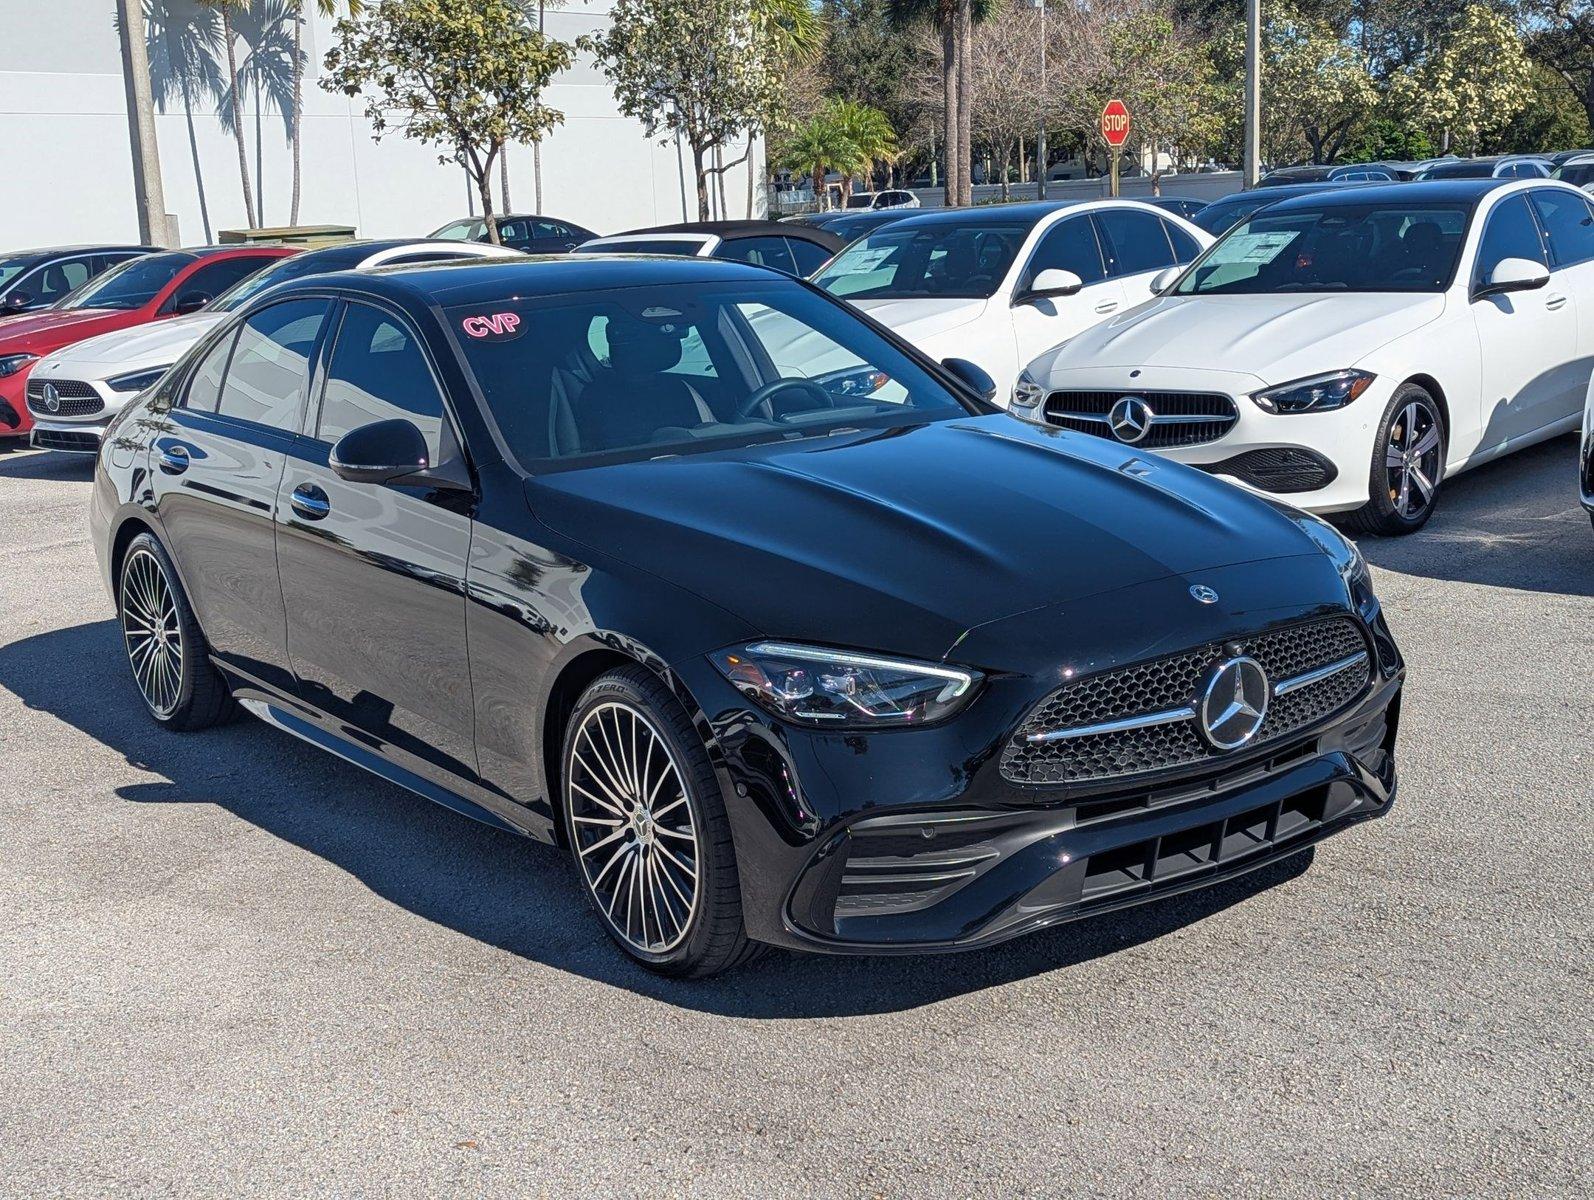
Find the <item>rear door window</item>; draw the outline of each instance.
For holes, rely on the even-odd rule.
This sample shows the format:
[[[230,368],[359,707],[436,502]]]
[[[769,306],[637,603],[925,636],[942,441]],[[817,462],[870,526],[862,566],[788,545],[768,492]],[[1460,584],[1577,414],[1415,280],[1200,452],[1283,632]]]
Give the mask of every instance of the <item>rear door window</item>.
[[[1107,209],[1094,213],[1093,217],[1101,230],[1104,248],[1108,256],[1109,275],[1126,276],[1155,271],[1175,264],[1174,255],[1162,221],[1151,213],[1125,209]]]
[[[733,239],[725,241],[716,253],[715,257],[767,267],[792,275],[799,273],[785,238],[781,236],[770,236]]]

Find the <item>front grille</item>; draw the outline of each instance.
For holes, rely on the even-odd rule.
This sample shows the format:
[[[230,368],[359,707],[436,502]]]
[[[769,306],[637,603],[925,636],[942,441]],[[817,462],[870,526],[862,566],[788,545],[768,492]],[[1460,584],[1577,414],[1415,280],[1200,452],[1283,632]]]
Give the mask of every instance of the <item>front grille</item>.
[[[99,430],[73,431],[36,428],[32,432],[31,443],[36,448],[59,451],[93,454],[98,452],[101,444]]]
[[[1203,675],[1212,664],[1226,657],[1225,643],[1211,643],[1186,652],[1070,681],[1037,706],[1010,739],[999,764],[1003,777],[1015,783],[1038,785],[1074,784],[1133,776],[1225,759],[1227,754],[1212,747],[1201,736],[1193,709]],[[1344,707],[1363,692],[1370,678],[1368,647],[1357,623],[1349,617],[1337,617],[1285,627],[1238,641],[1241,648],[1261,665],[1274,689],[1335,663],[1346,663],[1340,670],[1271,697],[1265,722],[1245,750],[1308,728]],[[1159,723],[1086,734],[1041,744],[1028,742],[1029,735],[1080,729],[1156,714],[1176,714],[1186,712]]]
[[[1142,391],[1053,391],[1047,397],[1043,413],[1047,422],[1068,429],[1150,449],[1185,447],[1214,442],[1229,432],[1238,421],[1238,411],[1229,396],[1211,393]],[[1131,442],[1113,433],[1109,417],[1115,405],[1126,397],[1139,397],[1150,411],[1150,422],[1143,437]]]
[[[26,390],[28,407],[36,416],[49,417],[73,417],[93,415],[103,411],[104,403],[96,390],[86,382],[71,380],[53,380],[43,381],[30,379]],[[47,407],[44,397],[46,386],[53,386],[58,397],[57,407],[53,409]]]

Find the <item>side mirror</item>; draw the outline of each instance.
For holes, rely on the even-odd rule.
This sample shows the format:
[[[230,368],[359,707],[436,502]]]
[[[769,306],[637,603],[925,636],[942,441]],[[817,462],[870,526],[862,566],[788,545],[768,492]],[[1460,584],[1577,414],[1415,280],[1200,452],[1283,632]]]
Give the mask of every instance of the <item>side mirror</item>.
[[[1015,306],[1054,296],[1066,296],[1078,293],[1084,285],[1081,277],[1070,271],[1054,268],[1041,270],[1032,280],[1028,287],[1020,291],[1013,301]]]
[[[213,298],[209,293],[193,291],[181,294],[175,300],[173,310],[177,315],[186,315],[199,311],[209,304]]]
[[[414,423],[401,419],[389,419],[361,426],[344,435],[330,451],[329,466],[340,478],[353,482],[380,484],[396,482],[427,470],[430,465],[428,448],[424,437]]]
[[[1477,299],[1496,294],[1539,289],[1549,284],[1550,274],[1548,268],[1539,262],[1515,257],[1501,260],[1494,269],[1487,284],[1475,290],[1473,298]]]
[[[969,360],[958,358],[948,358],[943,360],[941,365],[961,382],[987,402],[995,402],[997,391],[996,383],[985,370]]]
[[[35,298],[30,292],[11,292],[5,297],[3,305],[5,312],[20,312],[31,308],[35,302]]]
[[[1164,269],[1152,278],[1150,285],[1150,290],[1153,295],[1160,295],[1170,288],[1184,271],[1184,265],[1176,265]]]

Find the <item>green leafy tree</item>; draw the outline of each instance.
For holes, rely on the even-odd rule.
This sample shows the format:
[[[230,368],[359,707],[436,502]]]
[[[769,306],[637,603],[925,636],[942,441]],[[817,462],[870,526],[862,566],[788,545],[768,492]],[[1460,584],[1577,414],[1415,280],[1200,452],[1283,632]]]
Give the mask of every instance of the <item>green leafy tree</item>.
[[[579,39],[578,46],[593,55],[613,87],[620,111],[642,122],[647,134],[664,142],[680,136],[691,151],[700,220],[710,218],[709,180],[743,161],[719,162],[715,156],[744,134],[751,154],[753,132],[766,127],[773,113],[781,112],[781,44],[767,7],[748,0],[616,0],[608,29]]]
[[[973,81],[972,43],[974,23],[984,20],[994,8],[994,0],[886,0],[890,21],[900,29],[929,25],[940,38],[942,57],[942,140],[946,166],[946,202],[950,205],[966,205],[971,202],[972,161]]]
[[[367,116],[378,139],[394,127],[405,137],[444,148],[438,160],[462,165],[476,187],[492,241],[499,241],[491,184],[492,168],[508,141],[536,141],[564,120],[562,113],[541,103],[542,94],[554,76],[573,62],[571,46],[547,38],[530,23],[515,0],[377,0],[359,15],[338,21],[335,46],[326,54],[324,86],[352,96],[365,93]]]
[[[1583,108],[1590,124],[1594,126],[1594,0],[1518,0],[1526,34],[1527,47],[1535,58],[1557,73],[1572,95]]]
[[[870,174],[876,162],[894,158],[898,152],[896,136],[885,114],[869,106],[846,100],[831,99],[815,114],[778,138],[774,150],[775,160],[784,168],[810,176],[817,199],[825,196],[825,175],[832,170],[840,173],[843,206],[850,196],[853,176]]]
[[[1529,99],[1518,113],[1483,135],[1483,146],[1487,152],[1510,153],[1539,153],[1592,145],[1594,137],[1586,111],[1558,73],[1541,62],[1530,62]]]
[[[1439,131],[1442,148],[1448,150],[1454,144],[1467,154],[1478,151],[1486,131],[1510,120],[1526,106],[1532,94],[1531,66],[1514,23],[1506,15],[1481,4],[1471,4],[1431,52],[1392,80],[1391,97],[1427,128]]]

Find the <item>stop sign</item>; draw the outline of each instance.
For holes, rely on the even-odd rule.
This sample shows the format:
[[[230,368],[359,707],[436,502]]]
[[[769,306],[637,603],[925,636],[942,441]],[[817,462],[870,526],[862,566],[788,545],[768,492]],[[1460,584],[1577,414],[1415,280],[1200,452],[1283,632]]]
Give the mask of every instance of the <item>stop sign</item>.
[[[1127,139],[1130,128],[1130,114],[1123,102],[1115,98],[1109,101],[1103,109],[1100,120],[1100,127],[1103,138],[1111,146],[1115,148],[1122,146]]]

